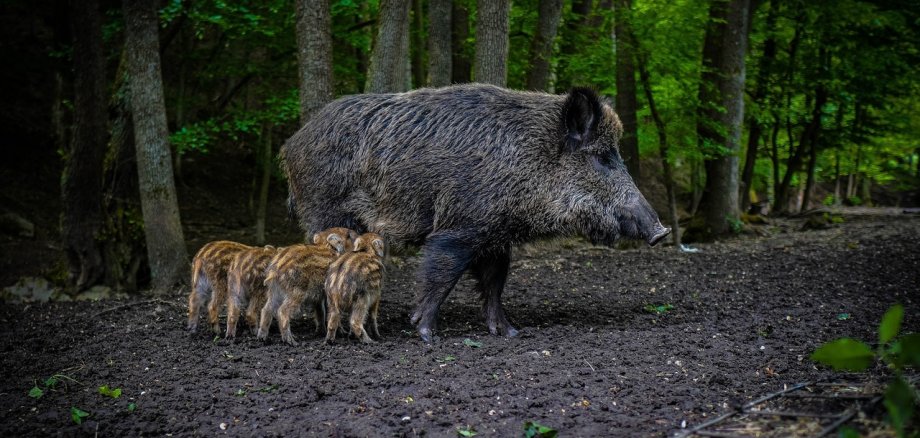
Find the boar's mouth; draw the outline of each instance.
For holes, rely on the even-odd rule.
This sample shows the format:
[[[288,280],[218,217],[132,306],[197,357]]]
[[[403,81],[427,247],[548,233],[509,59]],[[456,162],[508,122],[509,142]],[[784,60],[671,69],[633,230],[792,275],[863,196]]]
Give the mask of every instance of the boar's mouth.
[[[613,227],[614,231],[606,230],[593,230],[587,236],[593,245],[599,245],[612,246],[624,237],[637,240],[645,240],[649,246],[655,246],[663,240],[671,233],[671,229],[664,226],[656,220],[652,226],[647,230],[637,221],[624,218],[620,218],[617,222],[617,225]]]

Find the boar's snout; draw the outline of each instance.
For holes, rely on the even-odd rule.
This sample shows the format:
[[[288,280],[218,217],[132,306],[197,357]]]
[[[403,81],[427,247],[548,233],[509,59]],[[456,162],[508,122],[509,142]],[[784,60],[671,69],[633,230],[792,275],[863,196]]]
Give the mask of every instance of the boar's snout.
[[[654,246],[671,233],[671,229],[662,225],[658,223],[655,231],[647,236],[647,241],[650,246]]]

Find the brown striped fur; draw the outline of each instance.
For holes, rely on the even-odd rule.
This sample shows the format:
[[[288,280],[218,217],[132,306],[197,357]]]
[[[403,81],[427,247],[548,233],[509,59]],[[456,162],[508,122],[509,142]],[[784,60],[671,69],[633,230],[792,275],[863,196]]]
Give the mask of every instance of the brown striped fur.
[[[265,284],[266,270],[270,262],[280,249],[271,246],[246,249],[236,254],[231,263],[228,272],[228,282],[229,294],[227,302],[227,315],[226,338],[231,339],[235,337],[241,309],[246,305],[245,319],[253,334],[256,334],[261,309],[265,303],[267,294]]]
[[[312,245],[293,245],[278,251],[270,263],[266,271],[267,300],[261,311],[261,319],[257,337],[265,340],[273,318],[277,318],[282,340],[292,345],[297,345],[290,331],[290,320],[306,301],[313,309],[317,332],[321,332],[325,318],[323,310],[325,299],[322,289],[325,276],[329,266],[346,248],[352,247],[357,233],[346,228],[330,228],[314,235]]]
[[[233,258],[237,253],[251,247],[240,243],[229,241],[214,241],[203,246],[195,256],[192,262],[191,292],[189,296],[188,323],[188,329],[192,332],[197,331],[199,314],[204,302],[210,299],[208,306],[208,322],[215,333],[220,334],[220,327],[218,321],[218,315],[221,305],[227,301],[227,272]]]
[[[331,264],[327,273],[325,285],[328,307],[328,317],[326,337],[326,343],[333,343],[340,324],[341,313],[351,310],[350,322],[351,332],[365,343],[373,342],[364,327],[369,314],[374,338],[380,338],[377,322],[381,293],[385,272],[384,257],[386,252],[383,238],[373,233],[365,233],[355,240],[353,251],[343,255]]]

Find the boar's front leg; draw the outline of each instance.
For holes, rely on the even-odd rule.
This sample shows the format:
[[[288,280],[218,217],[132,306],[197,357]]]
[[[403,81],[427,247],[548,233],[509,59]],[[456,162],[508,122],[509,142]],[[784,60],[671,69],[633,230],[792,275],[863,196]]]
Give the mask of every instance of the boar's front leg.
[[[411,319],[412,323],[417,325],[418,332],[422,340],[427,343],[431,343],[437,320],[437,314],[440,306],[467,268],[475,251],[466,235],[454,232],[438,232],[429,236],[423,248],[423,261],[420,267],[420,276],[421,290],[417,307]]]
[[[480,292],[483,303],[483,314],[491,334],[513,337],[518,335],[518,331],[508,320],[501,302],[501,297],[506,281],[511,259],[511,245],[507,245],[496,252],[490,252],[478,255],[471,264],[471,270],[477,282],[477,288]]]

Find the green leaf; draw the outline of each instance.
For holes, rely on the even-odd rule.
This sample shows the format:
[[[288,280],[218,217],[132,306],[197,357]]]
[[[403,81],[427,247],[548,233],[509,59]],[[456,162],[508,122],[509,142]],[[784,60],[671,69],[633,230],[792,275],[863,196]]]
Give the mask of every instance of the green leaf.
[[[122,392],[121,388],[110,389],[107,385],[105,385],[98,388],[99,393],[105,396],[113,398],[118,398],[121,396]]]
[[[870,347],[864,343],[850,338],[841,338],[826,343],[820,347],[812,354],[811,359],[820,363],[830,366],[837,370],[863,371],[873,362],[875,356]]]
[[[468,426],[464,428],[457,428],[457,432],[459,436],[467,437],[471,437],[476,436],[478,432],[477,432],[471,427]]]
[[[80,409],[76,407],[71,407],[71,417],[74,423],[78,424],[78,425],[82,424],[84,418],[91,416],[89,413]]]
[[[888,412],[888,420],[892,427],[898,432],[898,436],[904,436],[904,429],[913,414],[914,408],[914,401],[913,392],[908,384],[899,376],[891,382],[886,390],[884,404]]]
[[[900,339],[901,353],[904,363],[916,367],[920,367],[920,333],[915,333],[904,336]]]
[[[481,342],[474,341],[468,338],[467,338],[462,342],[467,346],[473,348],[479,348],[483,347]]]
[[[235,395],[241,397],[246,395],[246,391],[245,390],[241,388],[242,389],[238,389],[235,393]]]
[[[48,378],[42,383],[48,388],[53,388],[57,385],[59,381],[56,377],[52,376]]]
[[[837,315],[837,320],[841,320],[841,321],[845,320],[849,320],[851,316],[849,313],[841,313]]]
[[[904,309],[902,305],[896,304],[889,309],[882,318],[879,330],[879,344],[882,345],[886,344],[896,337],[900,329],[901,323],[903,319]]]
[[[127,409],[129,412],[133,412],[137,409],[137,405],[134,403],[129,403],[127,407]]]
[[[524,423],[524,433],[527,438],[555,438],[558,433],[556,430],[533,421],[529,421]]]
[[[29,390],[28,395],[29,397],[37,399],[41,398],[44,394],[44,391],[37,386],[34,386],[33,388]]]

